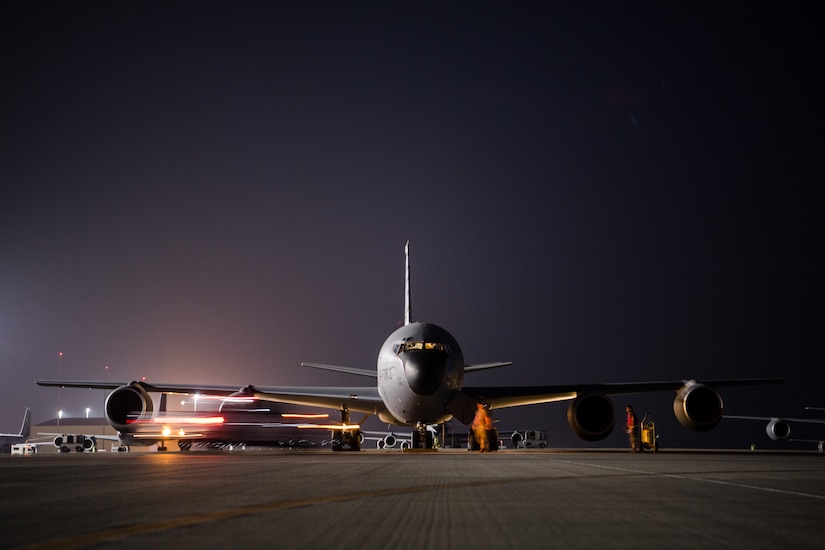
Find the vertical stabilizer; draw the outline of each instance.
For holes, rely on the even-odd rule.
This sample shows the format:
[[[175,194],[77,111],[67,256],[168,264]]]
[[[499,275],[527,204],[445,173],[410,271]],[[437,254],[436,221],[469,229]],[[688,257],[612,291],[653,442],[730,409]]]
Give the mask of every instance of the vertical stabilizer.
[[[410,278],[409,253],[409,240],[405,245],[405,302],[404,325],[408,325],[412,322],[411,307]]]
[[[31,411],[30,407],[26,407],[23,421],[19,435],[28,438],[31,436]]]

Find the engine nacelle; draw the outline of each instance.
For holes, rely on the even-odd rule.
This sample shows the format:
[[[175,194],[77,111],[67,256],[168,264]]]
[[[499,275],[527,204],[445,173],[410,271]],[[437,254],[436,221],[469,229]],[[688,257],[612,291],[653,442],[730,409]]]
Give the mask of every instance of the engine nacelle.
[[[695,431],[706,431],[715,427],[722,420],[723,404],[721,396],[714,388],[690,380],[678,391],[673,403],[674,415],[685,428]]]
[[[567,413],[567,420],[573,432],[579,437],[587,441],[597,441],[605,439],[611,432],[615,424],[615,411],[613,403],[606,395],[598,393],[591,393],[582,395],[571,401]]]
[[[140,385],[134,382],[128,385],[117,388],[108,396],[105,405],[106,416],[109,423],[115,430],[120,431],[127,429],[131,421],[150,417],[153,410],[153,402],[148,392]]]
[[[769,438],[775,441],[785,439],[789,437],[791,430],[790,425],[785,421],[779,418],[772,418],[766,426],[766,432]]]

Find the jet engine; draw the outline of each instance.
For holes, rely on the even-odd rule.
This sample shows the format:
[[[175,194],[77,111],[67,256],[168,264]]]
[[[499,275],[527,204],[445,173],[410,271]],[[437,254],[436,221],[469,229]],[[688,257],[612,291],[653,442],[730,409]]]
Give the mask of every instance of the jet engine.
[[[723,402],[719,393],[713,388],[690,380],[683,387],[679,389],[673,403],[674,414],[682,425],[686,428],[695,431],[707,431],[716,426],[722,418]]]
[[[148,392],[139,383],[133,382],[131,384],[117,388],[108,396],[105,405],[107,420],[114,429],[120,431],[126,429],[130,421],[150,416],[153,410],[153,402]]]
[[[396,445],[397,441],[397,439],[393,434],[389,434],[385,436],[383,440],[382,440],[384,444],[384,448],[392,448]]]
[[[766,432],[769,438],[775,441],[785,439],[789,437],[791,431],[790,424],[779,418],[772,418],[766,426]]]
[[[613,403],[606,395],[599,393],[590,393],[581,395],[570,402],[567,413],[567,420],[573,432],[579,437],[587,441],[597,441],[602,440],[610,434],[615,424],[615,413]]]

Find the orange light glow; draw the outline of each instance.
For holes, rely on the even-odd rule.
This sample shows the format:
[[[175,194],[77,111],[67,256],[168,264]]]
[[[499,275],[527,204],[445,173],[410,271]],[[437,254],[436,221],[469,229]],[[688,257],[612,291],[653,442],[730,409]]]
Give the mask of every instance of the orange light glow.
[[[170,429],[168,434],[163,432],[157,432],[137,433],[131,434],[131,437],[135,439],[155,439],[155,440],[167,438],[172,434]],[[189,433],[177,434],[177,436],[184,436],[188,439],[191,439],[204,437],[204,434],[200,433],[190,432]]]
[[[225,422],[225,418],[221,416],[215,417],[157,417],[151,420],[153,423],[160,424],[166,423],[183,424],[193,424],[206,425],[221,424]]]

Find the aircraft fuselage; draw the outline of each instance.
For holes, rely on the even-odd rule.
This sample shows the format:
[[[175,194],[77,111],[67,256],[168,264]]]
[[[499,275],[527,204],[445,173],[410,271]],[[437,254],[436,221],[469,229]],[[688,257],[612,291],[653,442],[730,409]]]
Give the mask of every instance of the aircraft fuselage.
[[[393,332],[382,345],[377,362],[378,391],[389,412],[399,424],[408,425],[441,423],[450,419],[452,415],[445,412],[446,405],[456,391],[462,388],[464,373],[464,358],[458,342],[444,329],[434,324],[414,322],[404,326]]]

